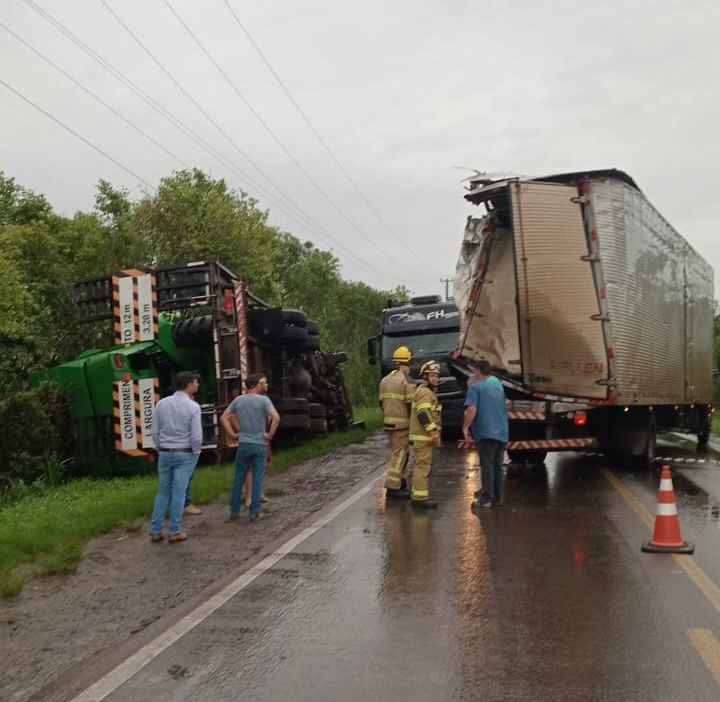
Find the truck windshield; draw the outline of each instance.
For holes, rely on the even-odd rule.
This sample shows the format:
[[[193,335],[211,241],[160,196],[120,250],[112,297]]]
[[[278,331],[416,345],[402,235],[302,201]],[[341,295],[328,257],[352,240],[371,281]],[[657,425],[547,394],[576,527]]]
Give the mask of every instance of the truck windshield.
[[[382,342],[382,360],[391,361],[394,350],[399,346],[404,345],[409,347],[415,357],[426,357],[446,355],[452,352],[457,346],[459,331],[447,331],[449,332],[419,334],[396,336],[384,336]]]

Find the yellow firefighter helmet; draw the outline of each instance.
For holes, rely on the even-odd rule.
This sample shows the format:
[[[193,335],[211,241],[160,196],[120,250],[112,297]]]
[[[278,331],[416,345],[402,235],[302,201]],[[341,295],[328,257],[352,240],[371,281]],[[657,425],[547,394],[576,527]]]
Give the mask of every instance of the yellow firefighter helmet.
[[[433,372],[440,373],[440,367],[438,363],[434,360],[430,360],[423,364],[421,368],[419,374],[421,377]]]
[[[400,346],[396,348],[393,354],[393,361],[398,364],[407,364],[411,362],[413,357],[410,349],[406,346]]]

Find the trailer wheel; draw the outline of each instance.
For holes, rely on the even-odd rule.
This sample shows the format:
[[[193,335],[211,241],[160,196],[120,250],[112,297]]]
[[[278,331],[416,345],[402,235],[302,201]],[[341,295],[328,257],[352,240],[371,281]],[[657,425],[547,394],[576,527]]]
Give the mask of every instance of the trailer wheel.
[[[286,326],[280,335],[276,337],[276,341],[281,344],[297,346],[302,345],[306,345],[308,341],[308,332],[304,327],[296,326]]]
[[[328,423],[326,419],[318,418],[310,418],[310,428],[313,433],[324,434],[328,433]]]
[[[309,416],[312,418],[316,418],[325,419],[327,415],[327,409],[323,404],[319,403],[309,403],[307,407]]]
[[[309,335],[306,342],[303,347],[303,351],[315,351],[320,349],[320,340],[319,336],[313,335]]]
[[[308,400],[304,398],[281,398],[274,402],[275,407],[279,413],[308,414],[310,404]]]
[[[279,428],[281,430],[311,430],[311,420],[308,414],[285,414],[281,416]]]
[[[538,449],[534,450],[514,450],[507,450],[508,456],[513,463],[527,463],[537,465],[543,464],[547,455],[547,451]]]
[[[282,319],[286,325],[293,325],[299,327],[306,327],[308,319],[306,314],[300,310],[284,309],[281,312]]]
[[[212,346],[213,340],[213,321],[211,316],[200,316],[183,320],[179,322],[173,327],[172,332],[173,340],[178,347],[197,349]]]

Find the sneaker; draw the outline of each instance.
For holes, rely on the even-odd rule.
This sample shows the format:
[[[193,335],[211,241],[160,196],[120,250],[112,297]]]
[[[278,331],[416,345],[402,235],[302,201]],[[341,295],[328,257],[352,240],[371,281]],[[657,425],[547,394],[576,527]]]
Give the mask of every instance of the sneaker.
[[[438,502],[431,498],[423,500],[411,500],[413,506],[424,509],[432,509],[438,507]]]
[[[489,509],[493,507],[492,501],[488,500],[479,500],[471,503],[471,509],[476,508],[482,508]]]
[[[236,512],[231,512],[228,521],[236,521],[240,519],[240,514]]]
[[[265,518],[265,516],[262,512],[258,514],[251,514],[249,517],[249,521],[252,522],[258,521]]]
[[[196,516],[202,514],[202,509],[192,504],[186,506],[183,511],[184,515]]]
[[[168,540],[169,543],[176,543],[184,541],[188,539],[187,533],[182,532],[176,533],[178,534],[169,535]]]
[[[160,542],[164,541],[165,537],[165,533],[150,533],[150,541],[154,543]]]

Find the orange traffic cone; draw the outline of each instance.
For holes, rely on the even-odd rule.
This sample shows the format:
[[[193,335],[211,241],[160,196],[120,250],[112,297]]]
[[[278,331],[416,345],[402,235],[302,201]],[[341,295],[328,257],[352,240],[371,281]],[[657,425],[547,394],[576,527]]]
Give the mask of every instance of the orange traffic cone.
[[[642,544],[642,551],[660,553],[675,553],[692,554],[695,546],[683,540],[681,534],[675,496],[671,476],[670,467],[666,464],[662,469],[654,531],[652,541]]]

